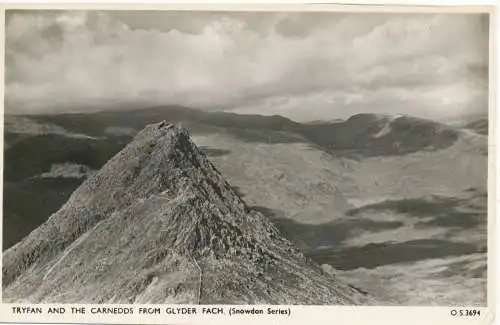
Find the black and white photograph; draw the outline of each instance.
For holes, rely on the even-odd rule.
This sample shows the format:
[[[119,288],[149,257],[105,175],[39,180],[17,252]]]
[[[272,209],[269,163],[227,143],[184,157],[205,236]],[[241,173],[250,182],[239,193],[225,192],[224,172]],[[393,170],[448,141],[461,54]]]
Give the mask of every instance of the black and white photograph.
[[[288,11],[278,10],[5,10],[3,149],[2,303],[256,305],[429,306],[487,306],[488,202],[488,173],[490,17],[490,13],[313,11]]]

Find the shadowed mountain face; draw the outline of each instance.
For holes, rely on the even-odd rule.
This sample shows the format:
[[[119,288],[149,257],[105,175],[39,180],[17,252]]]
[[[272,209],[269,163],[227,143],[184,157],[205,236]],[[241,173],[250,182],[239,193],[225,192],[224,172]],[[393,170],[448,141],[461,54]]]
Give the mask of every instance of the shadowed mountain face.
[[[334,151],[336,155],[346,156],[355,158],[397,155],[402,155],[423,150],[429,151],[443,149],[451,146],[458,138],[457,132],[441,124],[411,117],[403,116],[394,118],[367,114],[358,114],[345,121],[332,124],[317,124],[309,132],[309,138],[315,138],[321,146]]]
[[[4,193],[3,197],[4,201],[10,203],[4,205],[3,214],[3,227],[4,231],[3,242],[4,249],[11,247],[28,234],[35,228],[47,220],[48,216],[57,211],[67,200],[72,193],[81,183],[81,179],[67,178],[31,178],[18,182],[14,182],[4,181]]]
[[[106,163],[99,172],[87,179],[55,214],[23,240],[3,253],[3,301],[106,303],[258,303],[285,304],[352,304],[369,303],[372,299],[350,286],[338,282],[325,273],[282,236],[272,223],[260,213],[249,208],[205,156],[191,141],[185,130],[163,122],[147,127],[136,136],[133,141]]]
[[[4,174],[7,181],[19,181],[31,177],[39,175],[46,171],[50,170],[51,166],[58,163],[74,162],[95,169],[99,169],[108,160],[128,143],[129,139],[125,138],[118,138],[108,139],[104,138],[96,139],[91,139],[75,138],[57,134],[49,134],[47,135],[38,135],[20,140],[14,145],[5,151],[5,165]],[[25,158],[30,156],[30,160]]]

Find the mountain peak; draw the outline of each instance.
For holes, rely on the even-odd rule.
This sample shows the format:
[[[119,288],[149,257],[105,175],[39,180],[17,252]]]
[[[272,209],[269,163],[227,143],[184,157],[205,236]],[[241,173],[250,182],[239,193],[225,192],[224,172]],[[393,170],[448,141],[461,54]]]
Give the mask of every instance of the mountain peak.
[[[172,124],[164,120],[164,121],[157,123],[146,125],[146,127],[140,132],[135,140],[148,138],[149,141],[155,140],[161,138],[166,137],[165,140],[169,140],[168,143],[176,143],[179,141],[189,141],[189,134],[187,130],[181,126]]]
[[[3,273],[4,301],[58,302],[159,303],[232,303],[341,304],[357,304],[370,299],[358,290],[338,282],[306,257],[286,239],[268,219],[258,212],[250,210],[214,166],[190,139],[189,134],[184,128],[163,122],[146,126],[125,148],[106,163],[100,171],[85,181],[72,195],[66,204],[31,234],[4,253]]]

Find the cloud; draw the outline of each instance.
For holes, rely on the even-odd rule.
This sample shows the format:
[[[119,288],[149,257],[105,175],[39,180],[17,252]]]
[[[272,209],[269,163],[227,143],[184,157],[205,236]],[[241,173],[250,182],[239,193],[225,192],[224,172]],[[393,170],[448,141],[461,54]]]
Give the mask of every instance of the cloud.
[[[155,104],[178,104],[210,110],[229,110],[284,115],[298,120],[327,119],[362,111],[386,113],[401,112],[419,116],[443,118],[484,110],[487,101],[488,21],[484,15],[440,15],[312,13],[201,13],[127,14],[112,12],[88,12],[78,11],[52,12],[8,12],[6,31],[6,112],[62,112],[86,109],[103,109],[120,103]]]

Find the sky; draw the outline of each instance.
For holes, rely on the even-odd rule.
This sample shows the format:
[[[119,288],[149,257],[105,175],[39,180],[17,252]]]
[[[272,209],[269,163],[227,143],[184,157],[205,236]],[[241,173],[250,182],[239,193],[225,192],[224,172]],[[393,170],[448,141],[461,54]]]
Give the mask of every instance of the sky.
[[[318,12],[314,13],[284,12],[165,12],[75,11],[7,11],[6,18],[5,112],[13,114],[75,112],[147,107],[155,105],[172,104],[207,110],[285,116],[297,121],[329,120],[347,117],[357,113],[404,114],[446,121],[464,116],[487,114],[488,95],[488,16],[479,14],[431,14]]]

